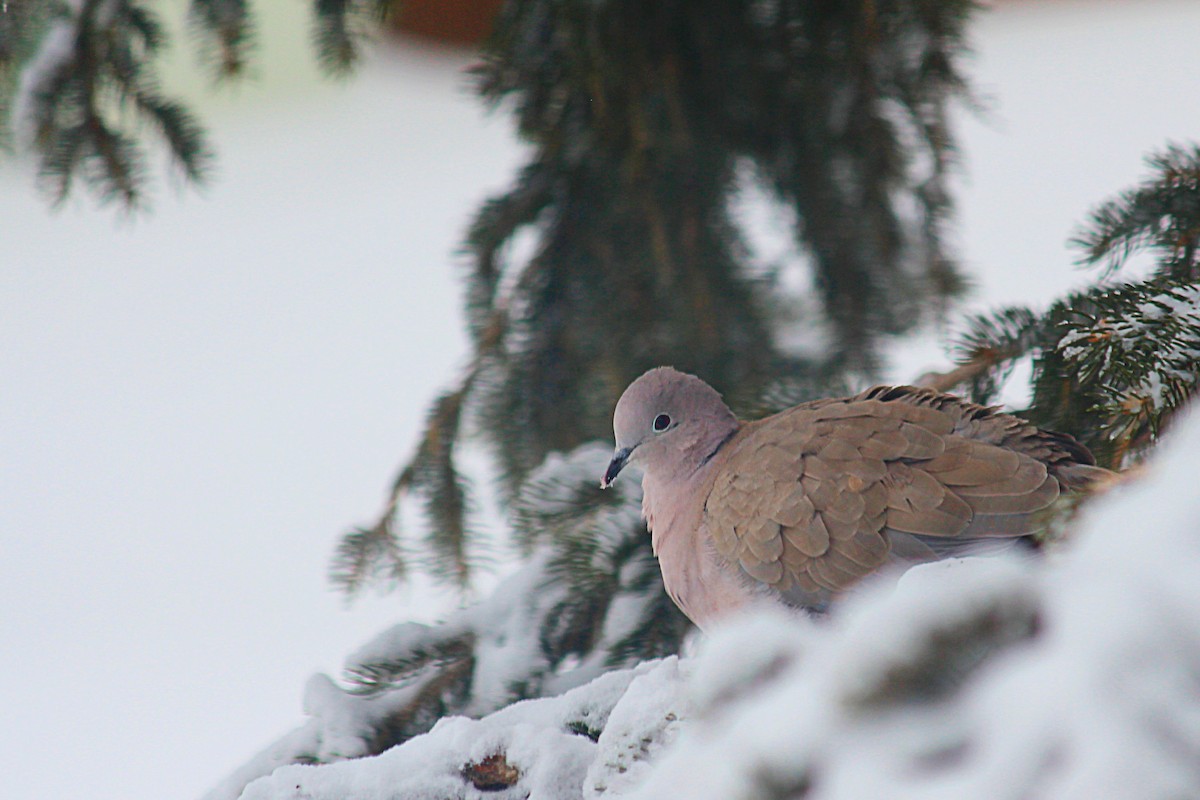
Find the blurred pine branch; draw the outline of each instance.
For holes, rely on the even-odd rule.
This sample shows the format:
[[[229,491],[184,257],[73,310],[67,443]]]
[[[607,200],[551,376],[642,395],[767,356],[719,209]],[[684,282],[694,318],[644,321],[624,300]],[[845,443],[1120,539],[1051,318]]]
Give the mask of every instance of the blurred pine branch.
[[[991,365],[972,382],[972,396],[981,403],[992,399],[1016,360],[1033,359],[1033,400],[1024,415],[1041,426],[1069,432],[1085,443],[1105,466],[1121,468],[1149,446],[1196,391],[1200,375],[1200,264],[1196,247],[1200,237],[1200,146],[1169,145],[1146,159],[1152,174],[1138,186],[1097,207],[1072,242],[1083,251],[1081,263],[1102,268],[1102,280],[1089,289],[1069,294],[1041,313],[1028,308],[1003,309],[973,320],[957,347],[964,360],[988,359]],[[1149,276],[1118,283],[1116,273],[1141,256]]]

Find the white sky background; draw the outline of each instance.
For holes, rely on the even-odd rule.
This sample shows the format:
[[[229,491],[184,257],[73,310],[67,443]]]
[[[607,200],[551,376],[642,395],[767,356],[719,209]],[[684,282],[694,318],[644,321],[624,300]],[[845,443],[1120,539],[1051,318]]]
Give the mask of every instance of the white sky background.
[[[373,517],[395,468],[412,447],[428,400],[453,378],[465,352],[453,251],[478,200],[506,184],[520,158],[505,117],[487,118],[464,88],[463,59],[416,49],[387,55],[343,87],[314,81],[302,20],[271,19],[260,83],[212,98],[195,92],[220,151],[218,176],[204,195],[159,191],[152,214],[129,223],[81,201],[54,215],[32,192],[28,174],[9,162],[0,167],[0,603],[0,742],[5,796],[139,800],[194,797],[301,718],[300,690],[311,671],[337,671],[343,655],[393,621],[446,607],[417,591],[346,606],[324,581],[330,552],[340,531]],[[960,130],[968,177],[960,196],[959,252],[980,286],[974,305],[1044,301],[1089,277],[1074,271],[1065,240],[1092,205],[1146,174],[1140,157],[1165,142],[1200,139],[1200,4],[1184,0],[1011,4],[976,19],[977,56],[969,67],[979,90],[995,99],[990,122],[965,120]],[[939,349],[921,345],[897,359],[896,379],[939,364]]]

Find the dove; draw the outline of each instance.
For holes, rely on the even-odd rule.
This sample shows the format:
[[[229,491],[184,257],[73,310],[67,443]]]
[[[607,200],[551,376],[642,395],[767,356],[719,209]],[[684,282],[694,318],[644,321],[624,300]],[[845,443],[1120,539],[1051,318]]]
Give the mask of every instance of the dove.
[[[806,402],[755,422],[740,422],[713,388],[696,376],[659,366],[631,382],[616,404],[613,421],[616,449],[600,484],[607,489],[627,465],[642,469],[643,510],[667,592],[679,608],[702,629],[748,605],[773,602],[820,612],[866,577],[881,570],[969,554],[1031,536],[1044,526],[1043,512],[1066,490],[1080,489],[1109,474],[1073,437],[1040,429],[1022,419],[936,391],[908,386],[877,386],[854,396]]]

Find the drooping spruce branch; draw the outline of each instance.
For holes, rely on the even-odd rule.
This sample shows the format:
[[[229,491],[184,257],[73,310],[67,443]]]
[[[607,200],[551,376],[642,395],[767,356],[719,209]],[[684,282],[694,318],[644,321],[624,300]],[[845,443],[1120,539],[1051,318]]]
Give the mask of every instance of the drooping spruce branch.
[[[499,448],[505,468],[518,477],[548,451],[570,447],[586,435],[605,436],[615,395],[643,369],[664,362],[701,371],[737,403],[754,404],[767,381],[874,369],[879,335],[903,329],[957,289],[957,275],[940,243],[941,222],[950,205],[942,183],[953,152],[945,116],[950,101],[964,92],[957,65],[969,3],[786,3],[670,2],[558,3],[528,1],[506,5],[480,77],[484,97],[513,109],[520,131],[537,149],[512,190],[483,209],[468,239],[476,270],[469,280],[468,306],[476,331],[497,307],[509,310],[505,354],[480,402],[495,419],[528,422],[523,435],[511,421],[502,435],[518,439]],[[740,227],[727,208],[743,163],[796,213],[796,235],[813,259],[820,302],[810,328],[832,328],[829,359],[797,358],[774,338],[780,319],[747,274]],[[529,229],[536,231],[539,247],[526,263],[505,263],[501,248]],[[898,204],[922,210],[918,224],[902,223]]]
[[[160,87],[158,59],[169,45],[161,15],[151,4],[137,0],[48,0],[44,2],[11,2],[0,16],[0,111],[16,131],[18,143],[37,155],[40,184],[52,203],[61,204],[80,182],[104,203],[114,203],[127,210],[139,208],[145,201],[148,153],[162,146],[190,183],[202,183],[214,159],[202,125],[183,103],[166,95]],[[234,80],[245,74],[254,52],[255,20],[248,0],[191,0],[186,13],[199,53],[218,81]],[[313,0],[313,37],[317,58],[328,75],[345,75],[361,61],[363,45],[394,6],[393,0]],[[8,142],[8,128],[4,126],[0,144]]]
[[[1040,313],[1024,308],[1006,309],[974,320],[958,347],[966,359],[990,358],[993,364],[975,381],[974,394],[979,401],[990,399],[1014,362],[1028,356],[1033,362],[1033,398],[1027,415],[1040,425],[1072,433],[1085,442],[1105,465],[1118,468],[1156,439],[1161,430],[1196,391],[1200,380],[1200,215],[1200,147],[1172,145],[1146,159],[1153,173],[1140,185],[1099,206],[1072,242],[1083,249],[1082,263],[1103,266],[1108,277],[1137,255],[1147,255],[1154,261],[1149,278],[1125,283],[1105,281],[1087,290],[1070,294]]]
[[[1102,204],[1091,213],[1087,227],[1072,240],[1083,252],[1082,263],[1103,265],[1107,272],[1117,271],[1135,252],[1148,251],[1156,258],[1156,274],[1194,283],[1200,282],[1200,262],[1197,251],[1200,240],[1200,146],[1172,144],[1146,158],[1153,174],[1139,185]]]
[[[103,200],[134,208],[142,203],[146,152],[137,139],[137,125],[151,128],[167,148],[179,168],[191,181],[202,182],[210,165],[211,153],[202,130],[192,115],[177,102],[166,98],[159,89],[151,65],[167,40],[158,16],[142,5],[128,0],[87,0],[63,9],[47,29],[37,52],[23,70],[15,111],[19,134],[38,154],[40,183],[54,203],[64,202],[76,178],[80,178]]]
[[[201,56],[210,66],[217,80],[232,80],[241,77],[246,69],[253,51],[255,39],[254,22],[247,0],[191,0],[188,11],[188,17],[191,28],[199,40]]]
[[[441,395],[432,407],[417,453],[396,478],[382,513],[372,526],[353,530],[342,537],[331,567],[331,578],[334,584],[352,596],[370,583],[399,583],[407,574],[407,560],[402,549],[399,525],[400,506],[403,500],[414,493],[423,500],[425,515],[429,522],[427,543],[431,556],[426,562],[431,574],[465,589],[469,572],[466,481],[456,467],[452,443],[462,423],[464,397],[473,373],[469,374],[464,387]]]
[[[958,65],[970,1],[860,0],[846,3],[611,0],[513,0],[504,5],[477,76],[485,101],[511,112],[532,153],[509,190],[484,203],[468,233],[467,311],[476,364],[462,397],[473,426],[446,425],[435,413],[425,439],[456,444],[467,430],[479,431],[496,456],[506,501],[549,453],[610,436],[611,409],[624,386],[647,368],[667,363],[703,375],[744,412],[838,390],[851,378],[862,380],[876,369],[881,337],[908,329],[955,294],[961,281],[941,239],[950,204],[944,181],[954,155],[946,109],[966,92]],[[804,298],[811,311],[798,327],[788,317],[802,304],[754,272],[731,202],[749,175],[791,211],[796,223],[792,233],[812,265],[816,298]],[[785,323],[824,338],[829,347],[800,351],[779,334]]]
[[[48,0],[44,2],[9,3],[6,13],[0,13],[0,120],[8,121],[12,114],[12,105],[20,79],[20,66],[29,60],[36,51],[38,43],[57,14],[62,12],[62,4]],[[0,124],[0,152],[11,150],[13,142],[10,127],[6,124]]]
[[[340,77],[348,75],[361,61],[363,44],[391,14],[395,5],[395,0],[313,0],[314,19],[313,40],[319,63],[328,74]]]
[[[467,680],[490,682],[464,692],[457,713],[482,713],[518,699],[552,693],[594,677],[606,669],[676,652],[689,624],[663,592],[657,564],[645,543],[646,535],[639,514],[640,493],[635,485],[622,484],[602,494],[595,477],[611,455],[606,447],[591,443],[563,456],[553,456],[531,474],[514,499],[512,516],[515,538],[525,557],[525,566],[485,602],[457,612],[435,627],[403,623],[349,659],[346,678],[363,694],[388,693],[449,666],[469,662]]]

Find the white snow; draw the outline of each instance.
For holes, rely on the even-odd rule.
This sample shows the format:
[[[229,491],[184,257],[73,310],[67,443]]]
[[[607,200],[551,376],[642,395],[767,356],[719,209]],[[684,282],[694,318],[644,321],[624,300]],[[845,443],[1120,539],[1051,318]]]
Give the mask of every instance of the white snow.
[[[131,222],[80,197],[54,214],[36,194],[29,165],[0,158],[0,567],[0,694],[6,797],[124,800],[198,796],[249,756],[304,721],[300,693],[312,672],[337,672],[346,652],[398,619],[434,619],[456,606],[457,598],[423,580],[388,598],[368,593],[351,605],[332,590],[325,575],[339,534],[377,514],[395,469],[416,443],[429,399],[452,382],[466,345],[454,254],[477,203],[504,186],[521,156],[504,118],[487,115],[464,89],[467,57],[413,48],[383,55],[349,84],[316,81],[303,6],[284,2],[263,10],[293,8],[293,65],[271,55],[278,17],[263,19],[265,58],[261,79],[214,97],[199,76],[195,88],[220,157],[213,184],[181,196],[157,186],[150,213]]]
[[[453,718],[380,756],[324,766],[285,767],[249,785],[242,800],[477,797],[464,774],[464,766],[500,754],[520,775],[496,797],[557,799],[619,797],[641,800],[675,797],[719,799],[802,795],[813,800],[1003,798],[1111,800],[1200,797],[1200,541],[1200,496],[1194,492],[1194,476],[1200,467],[1200,413],[1185,421],[1145,475],[1094,501],[1068,543],[1047,559],[971,558],[915,567],[897,581],[885,577],[821,622],[775,613],[734,620],[708,638],[695,658],[670,658],[607,675],[555,698],[521,702],[478,720]]]
[[[672,704],[681,687],[677,659],[671,658],[608,674],[558,697],[517,703],[478,720],[461,717],[442,719],[430,732],[376,757],[320,766],[288,766],[250,784],[241,799],[302,798],[309,800],[396,798],[438,800],[455,797],[480,796],[479,790],[471,790],[463,768],[499,754],[521,774],[517,784],[489,795],[494,797],[545,800],[581,796],[584,785],[618,783],[668,736],[673,724],[682,714],[682,708]],[[614,706],[627,698],[636,706],[613,718]],[[595,743],[586,732],[603,729],[608,736]]]
[[[1106,382],[1106,390],[1131,404],[1131,413],[1139,413],[1143,403],[1158,411],[1166,404],[1168,391],[1181,392],[1195,383],[1200,370],[1200,289],[1192,286],[1165,291],[1144,300],[1121,319],[1104,317],[1068,331],[1059,342],[1059,350],[1065,361],[1079,370],[1088,358],[1097,359],[1107,370],[1115,349],[1128,354],[1139,342],[1144,349],[1147,335],[1153,338],[1156,357],[1153,362],[1144,365],[1144,373]]]
[[[12,104],[10,124],[19,144],[24,147],[31,146],[36,139],[41,111],[38,100],[62,71],[70,67],[75,55],[74,48],[77,26],[72,18],[55,19],[45,34],[37,51],[22,71]]]
[[[614,707],[597,741],[598,752],[592,753],[583,788],[583,797],[597,797],[622,794],[642,781],[652,768],[654,759],[673,742],[685,718],[689,715],[690,706],[685,687],[686,667],[674,657],[664,660],[653,670],[634,679]]]

